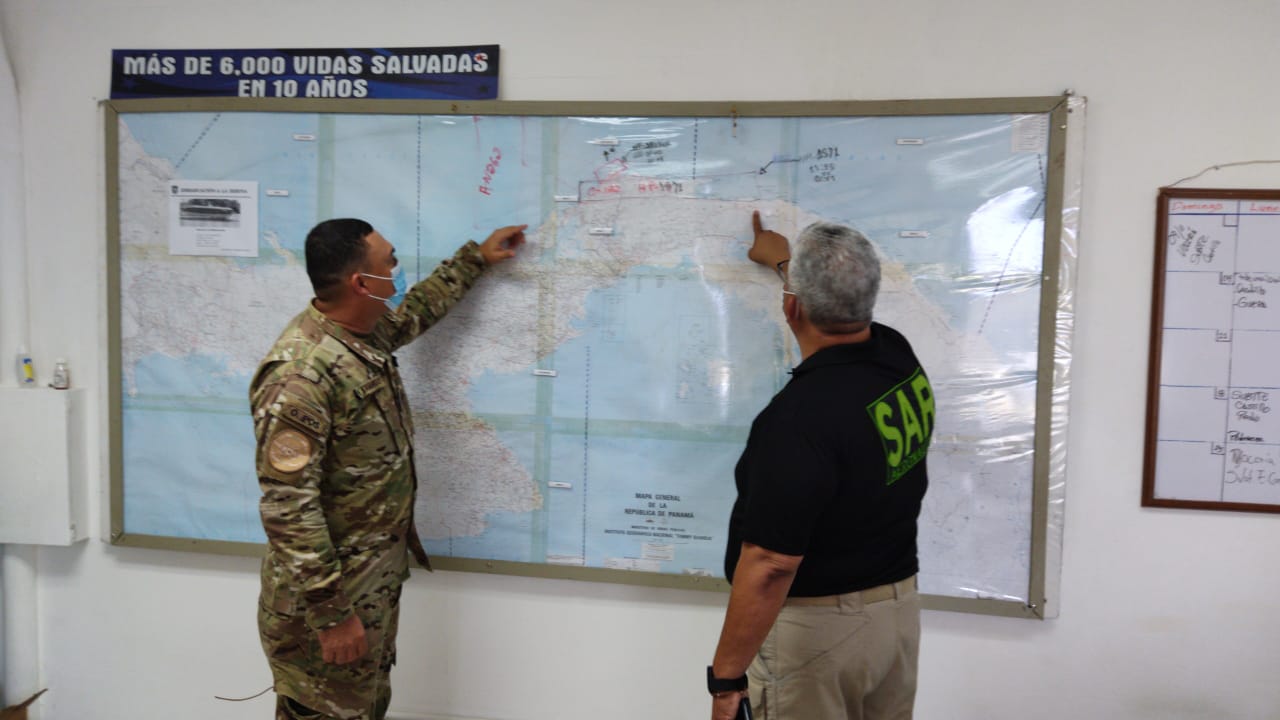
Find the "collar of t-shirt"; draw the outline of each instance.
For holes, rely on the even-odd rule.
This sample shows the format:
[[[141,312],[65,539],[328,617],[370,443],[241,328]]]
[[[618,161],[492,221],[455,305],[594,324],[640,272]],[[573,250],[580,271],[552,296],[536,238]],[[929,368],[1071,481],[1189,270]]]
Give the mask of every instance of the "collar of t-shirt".
[[[881,336],[880,327],[877,323],[873,323],[871,329],[871,338],[860,342],[828,346],[817,351],[804,360],[801,364],[791,370],[792,376],[798,376],[822,367],[861,362],[867,358],[879,344]]]

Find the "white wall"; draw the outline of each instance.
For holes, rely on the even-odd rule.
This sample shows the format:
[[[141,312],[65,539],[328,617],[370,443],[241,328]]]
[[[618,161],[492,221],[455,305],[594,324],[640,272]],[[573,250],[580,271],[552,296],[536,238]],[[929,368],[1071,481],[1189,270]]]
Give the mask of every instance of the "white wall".
[[[922,718],[1280,718],[1277,660],[1280,516],[1139,508],[1155,195],[1157,187],[1216,163],[1280,155],[1280,97],[1273,84],[1280,62],[1280,4],[1272,0],[1164,1],[896,0],[582,2],[575,0],[461,2],[250,0],[0,0],[0,19],[20,90],[24,132],[32,345],[37,358],[70,357],[78,384],[96,391],[94,412],[105,429],[103,136],[97,102],[108,94],[111,48],[370,47],[501,43],[503,96],[510,100],[781,100],[1052,95],[1070,87],[1089,98],[1078,290],[1061,618],[1046,622],[926,613],[917,715]],[[415,576],[407,587],[395,709],[403,714],[507,719],[706,718],[702,671],[717,638],[723,598],[696,593],[521,578],[439,573]],[[257,564],[250,560],[117,548],[95,540],[71,549],[41,549],[38,581],[44,718],[268,718],[271,697],[237,704],[214,701],[212,695],[247,695],[270,684],[253,625]],[[1212,174],[1195,185],[1280,187],[1280,165]],[[89,448],[94,482],[107,486],[102,441]]]

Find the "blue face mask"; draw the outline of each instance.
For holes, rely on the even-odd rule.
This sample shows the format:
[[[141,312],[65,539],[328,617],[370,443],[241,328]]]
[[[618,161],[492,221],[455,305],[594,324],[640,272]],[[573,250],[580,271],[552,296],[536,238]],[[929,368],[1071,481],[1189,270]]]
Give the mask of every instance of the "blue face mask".
[[[385,298],[370,294],[370,297],[384,302],[390,310],[396,310],[403,301],[407,292],[407,283],[402,265],[397,264],[394,268],[390,277],[375,275],[367,273],[360,273],[366,277],[387,280],[391,280],[395,291],[393,295]]]

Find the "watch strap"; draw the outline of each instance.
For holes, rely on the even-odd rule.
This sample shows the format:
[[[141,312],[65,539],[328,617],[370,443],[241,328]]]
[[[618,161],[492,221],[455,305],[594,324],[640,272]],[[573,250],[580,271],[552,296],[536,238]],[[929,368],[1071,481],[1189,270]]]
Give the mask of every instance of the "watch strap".
[[[712,666],[707,666],[707,688],[709,693],[714,694],[726,692],[736,692],[745,691],[748,687],[748,679],[745,674],[737,678],[729,679],[718,678],[714,674]]]

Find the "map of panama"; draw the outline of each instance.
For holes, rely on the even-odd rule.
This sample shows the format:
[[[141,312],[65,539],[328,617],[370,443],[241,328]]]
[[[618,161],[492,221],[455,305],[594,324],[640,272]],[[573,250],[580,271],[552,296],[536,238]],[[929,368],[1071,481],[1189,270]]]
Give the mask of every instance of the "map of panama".
[[[1026,140],[1027,116],[992,115],[862,118],[703,118],[336,115],[281,113],[139,113],[120,116],[121,324],[126,529],[129,533],[261,543],[246,386],[264,351],[311,296],[301,250],[307,229],[327,217],[364,217],[392,241],[412,283],[468,239],[482,240],[494,226],[527,222],[529,242],[516,259],[493,268],[441,323],[398,353],[417,428],[418,522],[428,553],[442,556],[720,577],[735,465],[752,421],[801,360],[781,314],[780,282],[773,273],[746,260],[752,210],[789,237],[816,219],[853,224],[879,245],[884,277],[875,317],[905,333],[921,358],[936,394],[936,431],[928,459],[932,484],[921,519],[922,589],[935,594],[1016,598],[1026,595],[1046,149]],[[171,255],[167,187],[178,180],[258,182],[258,257]]]

